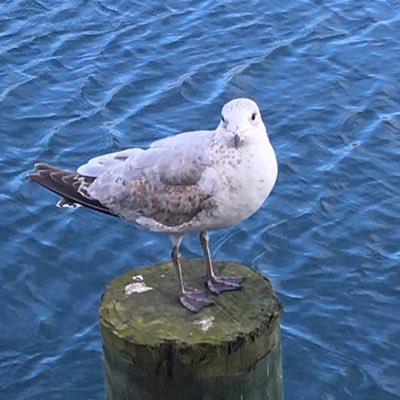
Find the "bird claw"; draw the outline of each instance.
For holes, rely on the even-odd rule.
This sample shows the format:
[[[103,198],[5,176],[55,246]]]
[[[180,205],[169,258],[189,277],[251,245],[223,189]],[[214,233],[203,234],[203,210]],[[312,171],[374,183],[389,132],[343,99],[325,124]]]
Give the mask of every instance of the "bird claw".
[[[194,313],[199,312],[202,308],[214,305],[215,303],[212,301],[207,299],[205,293],[195,290],[186,291],[178,297],[181,303],[185,308]]]
[[[245,278],[237,277],[221,277],[215,276],[207,279],[206,283],[209,290],[213,293],[218,295],[222,292],[227,291],[231,291],[238,290],[242,289],[242,283]]]

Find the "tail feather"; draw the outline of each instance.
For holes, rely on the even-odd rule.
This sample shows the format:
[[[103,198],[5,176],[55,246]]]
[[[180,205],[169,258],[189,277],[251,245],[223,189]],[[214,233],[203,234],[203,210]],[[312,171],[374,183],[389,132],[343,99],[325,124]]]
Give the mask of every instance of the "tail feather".
[[[114,215],[109,209],[96,200],[84,196],[79,192],[84,180],[88,185],[96,179],[91,177],[86,177],[77,173],[72,173],[44,163],[35,163],[36,171],[30,174],[29,178],[33,181],[41,185],[47,189],[61,196],[66,199],[66,203],[70,204],[75,203],[109,215]]]

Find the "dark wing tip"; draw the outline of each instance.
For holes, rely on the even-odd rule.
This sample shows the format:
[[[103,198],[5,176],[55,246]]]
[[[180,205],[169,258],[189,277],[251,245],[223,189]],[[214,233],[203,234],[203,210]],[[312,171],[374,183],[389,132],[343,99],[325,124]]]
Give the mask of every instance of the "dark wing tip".
[[[43,176],[43,172],[53,170],[53,169],[49,164],[43,163],[35,163],[34,166],[35,169],[31,170],[26,173],[26,177],[31,180],[34,181],[38,182],[42,180]]]
[[[72,204],[76,203],[109,215],[114,215],[109,209],[96,200],[83,195],[79,180],[81,177],[88,184],[92,183],[96,178],[85,177],[78,174],[63,170],[45,163],[36,163],[35,166],[36,170],[29,173],[28,176],[31,180],[41,185],[51,191],[59,195],[65,199],[63,204]]]

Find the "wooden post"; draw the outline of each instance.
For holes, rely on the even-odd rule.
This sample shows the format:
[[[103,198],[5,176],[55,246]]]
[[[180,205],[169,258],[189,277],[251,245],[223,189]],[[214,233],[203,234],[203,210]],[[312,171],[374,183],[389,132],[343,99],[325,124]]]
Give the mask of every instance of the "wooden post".
[[[107,288],[102,298],[100,313],[101,330],[105,368],[107,400],[283,400],[283,392],[279,316],[283,307],[274,293],[268,280],[257,272],[240,264],[221,262],[215,262],[216,273],[227,276],[231,275],[246,277],[242,291],[225,292],[218,296],[210,295],[217,305],[201,310],[198,314],[191,313],[179,304],[176,294],[177,283],[174,268],[170,262],[132,270],[114,279]],[[205,290],[203,261],[190,260],[183,263],[183,273],[187,287]]]

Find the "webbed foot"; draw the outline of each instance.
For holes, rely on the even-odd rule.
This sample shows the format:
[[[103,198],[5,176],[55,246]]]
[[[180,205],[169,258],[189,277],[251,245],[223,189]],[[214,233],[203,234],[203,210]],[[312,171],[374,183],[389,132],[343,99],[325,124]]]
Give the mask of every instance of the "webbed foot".
[[[178,297],[182,305],[190,311],[196,313],[205,307],[211,306],[215,304],[212,300],[207,299],[205,293],[197,290],[185,290],[185,292]]]
[[[226,277],[214,276],[206,280],[207,288],[213,293],[218,295],[222,292],[227,291],[240,290],[242,287],[242,283],[245,278],[237,277]]]

